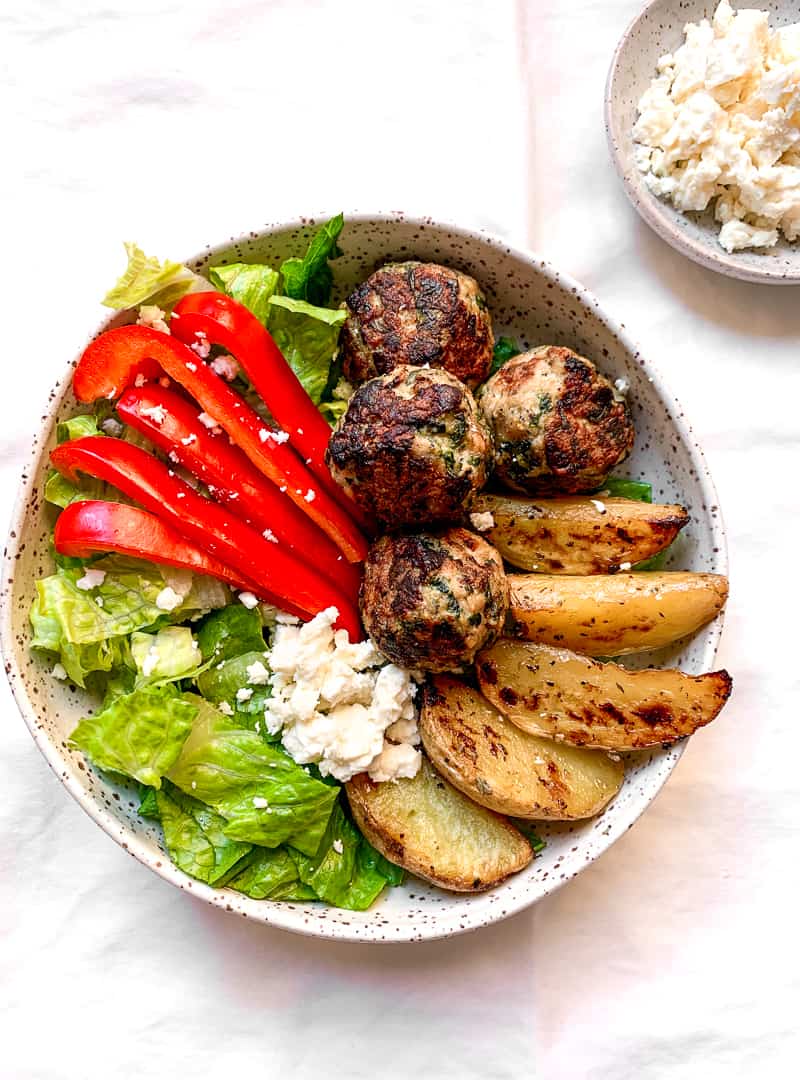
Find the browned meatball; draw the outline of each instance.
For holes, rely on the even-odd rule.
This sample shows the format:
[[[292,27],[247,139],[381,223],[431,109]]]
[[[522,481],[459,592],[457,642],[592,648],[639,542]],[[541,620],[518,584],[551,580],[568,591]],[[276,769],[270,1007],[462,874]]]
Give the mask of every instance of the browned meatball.
[[[491,464],[491,437],[470,391],[452,375],[440,369],[399,366],[386,375],[368,381],[355,392],[330,441],[326,459],[334,479],[365,512],[387,528],[454,519],[467,507],[475,494],[484,486]]]
[[[543,346],[511,359],[482,386],[478,398],[495,440],[495,477],[513,490],[541,494],[590,492],[600,487],[610,471],[628,456],[634,441],[634,429],[626,401],[590,361],[563,347]]]
[[[455,527],[445,531],[383,537],[372,546],[366,562],[360,598],[362,621],[371,638],[386,657],[400,666],[434,672],[457,671],[472,663],[479,650],[495,640],[503,626],[508,605],[508,587],[501,556],[487,541],[466,529]]]
[[[486,378],[491,366],[494,342],[491,320],[484,298],[476,281],[464,273],[433,263],[406,262],[387,265],[374,273],[348,297],[346,304],[349,314],[340,335],[340,354],[345,378],[354,385],[387,372],[400,364],[442,367],[467,384],[474,387]]]

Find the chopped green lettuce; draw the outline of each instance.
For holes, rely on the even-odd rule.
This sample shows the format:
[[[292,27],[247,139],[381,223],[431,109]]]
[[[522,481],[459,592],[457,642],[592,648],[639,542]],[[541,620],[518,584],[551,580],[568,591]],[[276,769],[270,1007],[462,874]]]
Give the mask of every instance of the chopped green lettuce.
[[[208,273],[211,284],[248,308],[262,323],[266,325],[269,313],[269,303],[278,286],[279,280],[278,272],[263,264],[236,264],[210,267]]]
[[[240,604],[234,604],[213,612],[204,619],[197,632],[197,638],[204,662],[211,659],[222,661],[249,651],[264,651],[266,647],[263,635],[261,614],[258,608],[247,608]]]
[[[352,910],[366,910],[388,884],[378,855],[364,839],[337,802],[329,819],[327,828],[318,850],[313,856],[297,851],[293,853],[301,881],[312,889],[317,897],[335,906]]]
[[[156,820],[158,820],[159,816],[156,789],[148,786],[140,786],[140,804],[137,811],[140,816]]]
[[[90,717],[82,719],[71,735],[71,744],[86,753],[99,768],[117,773],[158,789],[162,778],[178,759],[198,711],[195,702],[179,694],[171,685],[146,687],[118,698]]]
[[[74,502],[90,500],[99,500],[106,501],[108,497],[106,484],[102,481],[83,475],[79,485],[74,484],[61,475],[58,471],[50,469],[44,487],[44,496],[46,501],[62,509]]]
[[[307,301],[311,304],[323,306],[329,303],[332,287],[332,272],[327,262],[340,254],[337,241],[344,224],[344,216],[340,213],[321,226],[315,233],[303,258],[289,258],[280,265],[284,294],[290,298]]]
[[[248,858],[243,859],[243,867],[228,882],[228,887],[256,899],[265,899],[295,901],[317,899],[313,890],[301,882],[295,861],[285,847],[270,849],[256,847]]]
[[[228,719],[202,698],[191,697],[198,707],[197,719],[178,759],[169,772],[169,779],[183,790],[211,806],[227,820],[226,834],[232,838],[272,848],[287,841],[307,855],[316,853],[326,828],[338,791],[316,780],[279,748],[268,744],[256,733]]]
[[[137,670],[144,680],[156,681],[173,680],[191,676],[197,672],[201,658],[199,648],[190,628],[183,626],[168,626],[160,629],[155,633],[135,632],[130,637],[131,654]]]
[[[235,873],[243,858],[251,851],[252,845],[231,839],[224,832],[225,820],[203,803],[184,793],[167,781],[156,793],[157,811],[164,833],[165,842],[171,858],[180,869],[191,876],[211,885],[221,885],[231,873]]]
[[[495,342],[492,361],[489,374],[492,375],[502,367],[507,361],[520,354],[522,350],[517,346],[516,342],[507,337],[501,336]]]
[[[125,242],[125,247],[128,259],[128,266],[113,288],[107,293],[102,302],[105,306],[119,310],[133,308],[146,302],[166,309],[171,307],[192,288],[199,277],[182,264],[166,261],[162,264],[155,257],[148,257],[135,243]]]
[[[538,854],[546,848],[546,842],[539,835],[534,823],[528,820],[518,819],[514,819],[513,823],[524,836],[528,839],[535,854]]]
[[[336,350],[340,328],[346,319],[346,312],[342,309],[331,309],[314,306],[304,301],[285,297],[273,296],[270,301],[269,330],[288,363],[315,404],[319,404],[328,385],[332,359]]]
[[[68,441],[86,436],[99,435],[100,432],[95,415],[84,414],[62,421],[57,425],[56,436],[59,444]]]
[[[649,482],[611,476],[607,478],[603,485],[603,489],[610,497],[626,498],[647,503],[652,503],[652,486]]]
[[[233,710],[235,716],[248,728],[254,728],[256,719],[262,718],[271,691],[267,684],[253,685],[249,682],[248,668],[259,663],[266,668],[266,661],[263,648],[258,651],[249,652],[212,663],[207,669],[197,676],[197,688],[203,697],[215,704],[226,702]]]
[[[168,613],[156,606],[157,597],[168,583],[158,565],[114,555],[92,563],[92,567],[106,572],[102,584],[85,590],[78,585],[85,572],[84,568],[59,566],[54,574],[36,582],[37,595],[30,614],[33,631],[32,647],[60,654],[60,659],[71,679],[84,687],[86,673],[93,671],[111,672],[116,665],[123,662],[122,649],[127,650],[127,641],[119,641],[135,631],[183,621],[191,616],[226,604],[230,595],[227,587],[211,578],[194,575],[190,588],[179,607]]]

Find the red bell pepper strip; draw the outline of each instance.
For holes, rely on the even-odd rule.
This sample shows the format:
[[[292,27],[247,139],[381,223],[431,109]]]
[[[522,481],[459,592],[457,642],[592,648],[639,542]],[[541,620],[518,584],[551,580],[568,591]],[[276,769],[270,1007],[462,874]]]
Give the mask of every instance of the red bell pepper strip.
[[[278,598],[278,607],[290,606],[310,617],[332,605],[339,610],[338,625],[348,630],[353,641],[361,639],[359,618],[352,604],[342,592],[301,562],[279,544],[275,544],[215,503],[203,497],[145,450],[121,440],[102,436],[89,436],[58,445],[51,453],[51,464],[74,483],[80,471],[111,484],[168,523],[181,534],[254,584],[257,595]]]
[[[361,577],[359,569],[345,560],[331,540],[293,503],[273,485],[225,435],[213,433],[199,418],[197,406],[179,394],[152,382],[140,387],[129,387],[117,402],[116,411],[126,424],[144,435],[158,448],[169,454],[171,460],[185,468],[207,486],[213,498],[264,535],[273,535],[303,561],[314,566],[356,603]]]
[[[219,579],[239,590],[252,591],[255,586],[204,551],[189,542],[168,524],[143,509],[119,503],[87,500],[70,504],[59,514],[54,531],[54,546],[61,554],[84,559],[101,552],[113,552],[187,570]]]
[[[193,344],[203,337],[209,344],[221,346],[234,356],[281,428],[289,434],[290,441],[322,486],[352,514],[358,513],[348,495],[336,484],[325,461],[325,454],[332,431],[265,327],[244,305],[222,293],[209,291],[190,294],[182,298],[174,309],[176,317],[171,323],[171,333],[187,344]]]
[[[335,542],[349,562],[361,562],[366,558],[367,544],[354,522],[336,501],[319,486],[307,468],[287,445],[276,440],[275,434],[249,405],[186,346],[172,336],[138,325],[110,329],[90,343],[79,360],[73,379],[73,389],[78,400],[87,401],[119,393],[134,381],[132,374],[145,358],[157,361],[161,368],[197,400],[204,411],[214,418],[259,470],[274,483]]]

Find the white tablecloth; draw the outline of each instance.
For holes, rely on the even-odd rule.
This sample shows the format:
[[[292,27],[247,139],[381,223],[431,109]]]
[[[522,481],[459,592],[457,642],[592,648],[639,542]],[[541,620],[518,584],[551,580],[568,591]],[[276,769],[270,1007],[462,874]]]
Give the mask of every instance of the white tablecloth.
[[[95,316],[97,299],[122,268],[121,239],[134,238],[149,252],[176,257],[260,223],[321,209],[403,207],[490,228],[543,253],[593,289],[666,374],[707,450],[730,533],[733,590],[720,660],[736,674],[736,695],[720,720],[694,740],[664,792],[638,825],[579,880],[506,924],[450,941],[388,949],[300,939],[214,912],[152,876],[110,842],[59,786],[32,743],[4,685],[0,690],[0,1075],[16,1080],[234,1076],[487,1077],[705,1080],[796,1076],[800,998],[797,925],[800,788],[795,762],[799,702],[796,634],[782,604],[797,602],[798,432],[800,313],[797,290],[749,286],[713,275],[685,261],[646,230],[627,203],[607,157],[602,124],[602,87],[613,47],[638,0],[462,0],[461,4],[362,0],[215,3],[211,0],[30,0],[4,9],[1,46],[4,386],[0,399],[3,503],[8,511],[46,393]]]

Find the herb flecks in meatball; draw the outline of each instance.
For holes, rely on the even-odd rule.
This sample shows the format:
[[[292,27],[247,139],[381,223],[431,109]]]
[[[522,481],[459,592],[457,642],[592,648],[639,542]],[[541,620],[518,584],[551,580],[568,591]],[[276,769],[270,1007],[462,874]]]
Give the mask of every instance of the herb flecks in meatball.
[[[443,368],[473,388],[487,377],[491,365],[494,342],[491,321],[485,300],[476,281],[464,273],[434,263],[406,262],[387,265],[374,273],[347,298],[346,305],[349,315],[340,335],[340,353],[345,377],[354,384],[388,372],[400,364]]]
[[[626,458],[634,443],[634,431],[627,403],[592,362],[563,347],[544,346],[511,359],[483,385],[477,397],[493,433],[495,445],[495,475],[500,482],[514,490],[539,494],[578,493],[599,489],[610,471]]]
[[[386,375],[367,381],[355,392],[330,441],[326,460],[334,478],[362,509],[387,528],[457,519],[485,484],[491,464],[491,437],[470,391],[452,375],[440,369],[399,366]]]
[[[399,666],[434,672],[457,671],[472,663],[478,651],[493,642],[503,627],[508,604],[508,586],[500,555],[486,540],[467,530],[458,527],[439,532],[384,536],[372,546],[365,567],[360,600],[364,627],[381,652]]]

